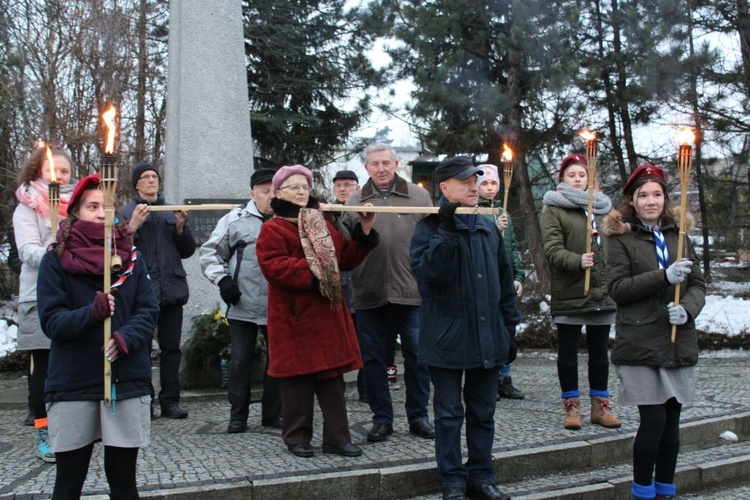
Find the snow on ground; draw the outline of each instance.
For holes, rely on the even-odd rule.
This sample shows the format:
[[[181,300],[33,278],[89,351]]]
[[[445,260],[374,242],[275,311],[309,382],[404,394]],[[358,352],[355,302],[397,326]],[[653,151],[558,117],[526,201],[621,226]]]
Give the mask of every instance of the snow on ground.
[[[17,329],[17,325],[10,325],[4,320],[0,320],[0,358],[10,353],[15,351],[16,347]]]
[[[706,304],[701,313],[696,319],[696,327],[701,330],[712,333],[720,333],[730,335],[736,335],[742,333],[750,333],[750,301],[729,296],[724,297],[716,295],[706,295]]]

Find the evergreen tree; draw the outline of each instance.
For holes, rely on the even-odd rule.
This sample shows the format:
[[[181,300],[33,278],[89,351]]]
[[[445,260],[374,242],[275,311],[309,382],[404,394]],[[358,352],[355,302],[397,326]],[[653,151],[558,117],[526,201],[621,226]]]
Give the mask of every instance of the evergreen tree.
[[[253,138],[258,154],[276,167],[285,164],[300,163],[314,169],[329,162],[337,150],[346,144],[354,130],[360,126],[369,114],[369,102],[366,89],[380,81],[380,76],[373,69],[364,53],[369,40],[357,27],[355,11],[344,11],[345,0],[324,1],[320,0],[247,0],[243,2],[249,95]]]

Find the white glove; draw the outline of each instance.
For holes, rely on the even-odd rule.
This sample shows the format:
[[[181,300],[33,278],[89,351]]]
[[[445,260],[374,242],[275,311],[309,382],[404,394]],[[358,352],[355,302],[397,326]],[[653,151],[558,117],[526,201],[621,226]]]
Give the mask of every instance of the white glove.
[[[688,320],[688,315],[686,311],[682,305],[675,306],[674,302],[670,302],[667,306],[668,307],[669,317],[670,323],[674,325],[684,325]]]
[[[683,260],[675,262],[668,267],[666,271],[666,277],[669,283],[673,285],[681,283],[686,279],[687,275],[691,273],[693,262],[688,259],[683,259]]]

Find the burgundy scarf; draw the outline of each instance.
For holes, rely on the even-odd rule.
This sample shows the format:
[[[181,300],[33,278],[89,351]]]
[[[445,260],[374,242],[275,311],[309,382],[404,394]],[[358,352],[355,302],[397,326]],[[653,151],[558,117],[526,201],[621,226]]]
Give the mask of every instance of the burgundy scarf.
[[[69,236],[66,242],[61,260],[61,264],[64,270],[72,274],[86,274],[104,276],[104,223],[98,222],[75,220],[69,230]],[[131,257],[132,244],[129,238],[130,232],[127,227],[124,231],[113,225],[112,236],[114,251],[122,260],[123,266],[127,268]],[[61,229],[58,233],[58,245],[62,243],[61,239],[65,231]]]

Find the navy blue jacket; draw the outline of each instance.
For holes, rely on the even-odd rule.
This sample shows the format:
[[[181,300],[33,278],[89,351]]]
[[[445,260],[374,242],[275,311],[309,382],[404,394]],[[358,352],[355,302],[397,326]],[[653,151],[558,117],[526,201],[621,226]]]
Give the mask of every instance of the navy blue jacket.
[[[47,399],[51,401],[64,400],[103,400],[103,325],[93,318],[93,302],[97,290],[102,290],[103,276],[69,274],[63,269],[56,253],[52,250],[43,257],[38,276],[38,306],[40,321],[43,331],[51,340],[49,365],[46,383]],[[112,365],[113,380],[117,385],[117,399],[126,399],[150,394],[151,366],[148,348],[156,326],[159,308],[145,264],[139,253],[133,272],[118,289],[112,321],[112,332],[119,332],[128,348],[128,354],[121,353]],[[113,275],[112,284],[119,278]]]
[[[182,260],[190,257],[196,252],[196,243],[186,222],[182,236],[176,234],[176,218],[172,212],[152,212],[148,216],[141,227],[134,234],[134,242],[136,246],[143,254],[151,276],[160,305],[182,305],[188,302],[189,294],[186,273],[182,264]],[[163,194],[159,193],[156,202],[150,203],[135,195],[134,200],[121,208],[120,212],[128,222],[131,218],[136,204],[165,205]]]
[[[465,216],[454,216],[458,232],[452,232],[439,228],[440,218],[434,213],[418,223],[413,234],[410,251],[412,271],[415,275],[422,300],[420,317],[419,362],[431,366],[456,369],[493,368],[507,361],[510,338],[520,320],[520,314],[515,303],[516,293],[513,281],[513,271],[505,250],[501,234],[497,226],[483,216],[473,216],[475,221],[472,230],[465,224]],[[441,199],[437,205],[442,205],[446,199]]]

